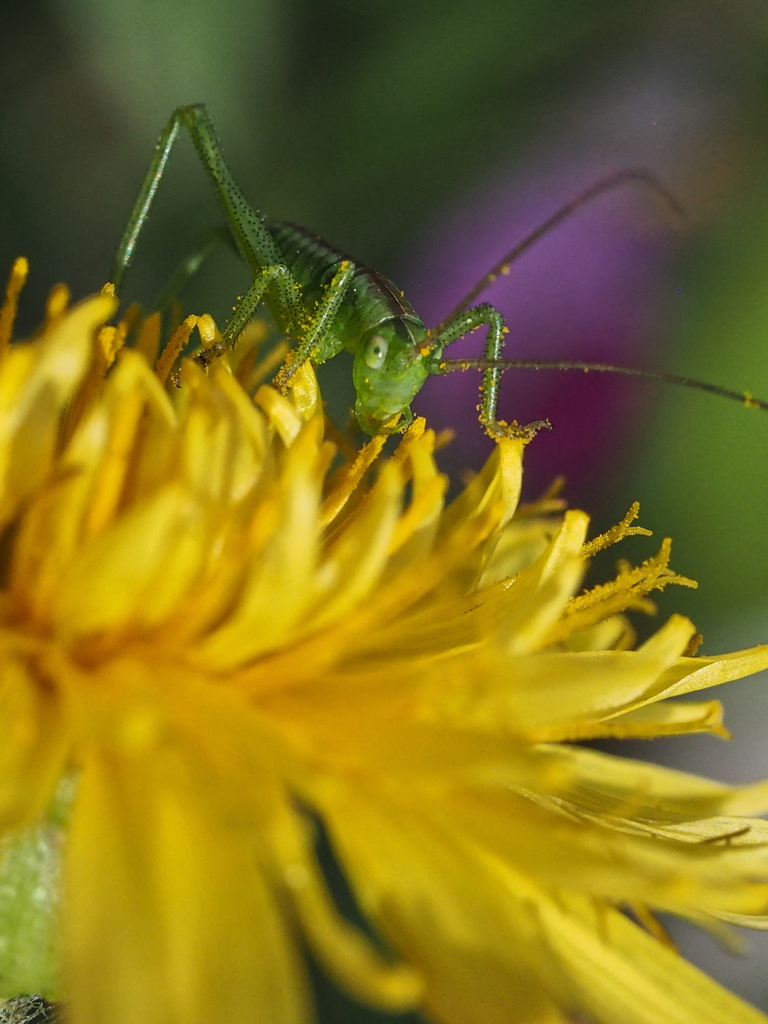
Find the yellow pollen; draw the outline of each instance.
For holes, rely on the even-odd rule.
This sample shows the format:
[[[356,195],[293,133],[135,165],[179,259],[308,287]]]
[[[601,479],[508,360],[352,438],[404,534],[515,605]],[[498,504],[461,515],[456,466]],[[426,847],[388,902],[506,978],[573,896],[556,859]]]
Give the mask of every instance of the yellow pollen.
[[[198,332],[201,340],[201,345],[204,350],[210,350],[220,339],[220,334],[213,318],[208,314],[203,314],[197,321]]]

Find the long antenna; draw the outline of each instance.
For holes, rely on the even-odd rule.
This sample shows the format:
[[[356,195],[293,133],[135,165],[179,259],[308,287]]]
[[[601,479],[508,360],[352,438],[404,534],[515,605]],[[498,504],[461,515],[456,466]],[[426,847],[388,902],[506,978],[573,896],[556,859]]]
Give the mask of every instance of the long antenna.
[[[736,401],[750,408],[757,408],[768,411],[768,402],[758,399],[750,393],[737,391],[684,376],[657,371],[600,363],[577,361],[543,361],[471,358],[459,359],[442,359],[438,365],[438,372],[443,373],[459,370],[476,369],[482,370],[489,369],[578,370],[585,372],[609,373],[642,378],[658,382],[693,388]]]
[[[438,326],[429,331],[430,338],[437,336],[462,312],[471,305],[480,293],[497,279],[498,275],[508,273],[509,266],[541,238],[557,225],[571,216],[583,206],[599,196],[616,188],[628,184],[638,184],[650,189],[677,218],[685,219],[685,212],[675,197],[650,171],[643,169],[625,169],[599,180],[562,206],[530,232],[499,259]]]

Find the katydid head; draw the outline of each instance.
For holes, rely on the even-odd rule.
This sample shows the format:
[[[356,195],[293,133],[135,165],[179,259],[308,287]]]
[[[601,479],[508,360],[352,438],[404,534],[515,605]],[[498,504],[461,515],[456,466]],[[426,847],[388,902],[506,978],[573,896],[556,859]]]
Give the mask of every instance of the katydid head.
[[[428,358],[434,358],[434,354],[425,352],[426,327],[415,317],[398,316],[378,324],[363,336],[355,352],[353,371],[353,380],[357,395],[355,414],[361,428],[369,435],[399,432],[412,421],[410,403],[420,390],[429,375]],[[403,417],[396,425],[388,422],[398,415]]]

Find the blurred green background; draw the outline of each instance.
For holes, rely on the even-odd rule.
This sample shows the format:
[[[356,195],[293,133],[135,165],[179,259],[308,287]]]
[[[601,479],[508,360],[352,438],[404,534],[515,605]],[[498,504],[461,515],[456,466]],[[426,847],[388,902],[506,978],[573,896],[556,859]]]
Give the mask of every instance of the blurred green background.
[[[570,167],[648,166],[670,186],[691,215],[683,231],[664,225],[649,207],[626,231],[674,238],[665,253],[648,254],[657,271],[641,302],[650,311],[648,337],[617,361],[667,369],[768,396],[768,6],[760,0],[455,0],[442,4],[420,0],[163,0],[29,0],[0,8],[0,272],[20,253],[29,256],[33,270],[22,308],[22,327],[33,328],[50,286],[65,279],[78,297],[102,285],[156,139],[174,106],[205,100],[231,165],[246,194],[273,217],[304,224],[400,283],[429,280],[428,242],[458,213],[470,219],[485,190],[560,173],[560,199]],[[693,392],[645,389],[625,404],[631,439],[617,452],[614,422],[594,451],[595,485],[587,507],[601,528],[640,499],[643,525],[675,538],[674,567],[700,581],[699,591],[675,591],[664,604],[687,613],[718,643],[768,641],[768,542],[766,538],[768,416]],[[220,218],[186,140],[175,156],[129,278],[129,296],[150,299],[180,257]],[[223,317],[247,279],[234,257],[224,254],[201,275],[192,310]],[[746,717],[768,729],[763,684],[751,687]],[[768,773],[768,756],[758,750],[743,772]],[[761,999],[758,970],[739,984],[752,999]],[[650,555],[648,542],[632,541],[628,558]],[[626,276],[649,271],[628,258]],[[551,471],[569,475],[569,466],[552,464]],[[590,183],[582,172],[572,190]],[[578,258],[589,267],[587,246]]]

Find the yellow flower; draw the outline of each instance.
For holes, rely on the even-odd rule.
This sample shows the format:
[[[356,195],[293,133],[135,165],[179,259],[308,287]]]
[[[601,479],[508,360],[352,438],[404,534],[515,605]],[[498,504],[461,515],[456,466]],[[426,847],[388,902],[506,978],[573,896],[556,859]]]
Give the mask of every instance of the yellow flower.
[[[186,321],[157,363],[159,320],[104,327],[116,304],[105,294],[70,309],[62,289],[51,297],[45,326],[31,342],[8,345],[21,264],[0,320],[0,511],[3,561],[0,601],[0,819],[5,835],[0,920],[11,921],[0,941],[0,981],[7,996],[27,984],[59,989],[74,1024],[211,1024],[240,1021],[298,1024],[313,1018],[302,944],[358,999],[390,1010],[417,1007],[427,1020],[449,1024],[553,1024],[579,1014],[618,1024],[736,1024],[765,1019],[682,960],[666,941],[654,912],[673,912],[715,929],[768,923],[768,825],[745,816],[768,807],[766,784],[736,788],[579,747],[569,740],[723,731],[718,703],[673,699],[768,666],[768,647],[717,657],[694,657],[694,627],[675,616],[635,651],[625,610],[648,608],[650,590],[681,580],[667,568],[668,545],[636,569],[621,562],[615,581],[580,593],[587,558],[631,532],[634,511],[612,532],[587,543],[587,516],[547,501],[519,507],[522,443],[504,439],[485,468],[450,505],[433,458],[435,435],[417,421],[386,460],[378,437],[344,459],[325,435],[317,384],[309,365],[298,373],[288,398],[262,385],[249,340],[205,370],[186,360],[175,385],[162,386],[194,323]],[[316,858],[317,829],[323,828],[376,940],[340,916]],[[216,328],[206,318],[199,324],[205,344],[213,344]],[[64,900],[55,902],[59,842]],[[52,914],[56,923],[52,955],[44,929]]]

